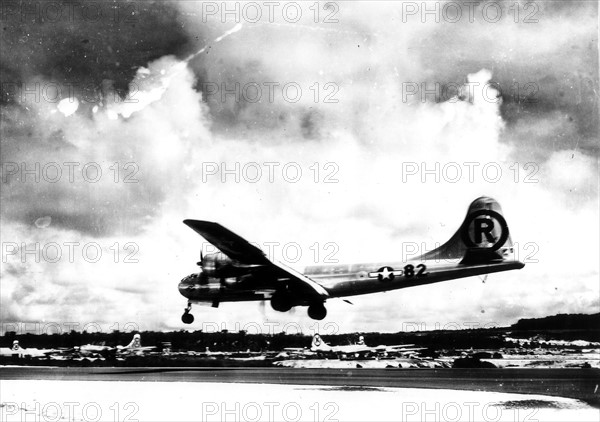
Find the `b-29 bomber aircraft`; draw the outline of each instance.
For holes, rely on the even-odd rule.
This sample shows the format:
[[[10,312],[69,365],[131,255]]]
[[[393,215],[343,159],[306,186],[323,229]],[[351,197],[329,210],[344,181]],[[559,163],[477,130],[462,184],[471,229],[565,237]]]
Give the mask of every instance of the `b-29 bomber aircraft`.
[[[309,266],[301,273],[267,257],[264,252],[241,237],[217,223],[197,220],[185,220],[184,223],[203,237],[220,251],[202,256],[199,265],[200,271],[184,278],[179,284],[179,292],[189,300],[181,320],[187,324],[193,323],[194,318],[190,311],[193,303],[209,303],[216,308],[222,302],[260,301],[269,300],[274,311],[286,312],[297,306],[308,306],[308,316],[316,320],[323,320],[327,314],[324,304],[329,299],[381,292],[523,268],[524,264],[514,258],[513,245],[505,219],[498,201],[488,197],[480,197],[473,201],[461,226],[447,242],[435,249],[407,262]]]
[[[424,350],[424,348],[417,347],[413,344],[391,345],[367,346],[364,341],[364,337],[360,335],[358,344],[333,346],[328,344],[321,338],[319,334],[314,334],[312,341],[310,351],[321,354],[341,356],[346,355],[352,355],[356,357],[363,355],[386,355],[390,354],[399,355],[406,355],[411,354],[417,351]]]

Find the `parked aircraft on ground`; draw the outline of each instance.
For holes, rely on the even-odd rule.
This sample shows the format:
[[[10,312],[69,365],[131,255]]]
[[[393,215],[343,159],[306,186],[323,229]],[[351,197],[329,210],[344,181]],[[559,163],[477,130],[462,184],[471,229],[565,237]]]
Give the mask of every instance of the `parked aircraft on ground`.
[[[11,356],[22,357],[43,358],[47,357],[58,360],[89,358],[94,359],[113,356],[136,355],[141,355],[155,349],[155,346],[149,346],[143,347],[141,344],[141,338],[140,334],[135,334],[131,342],[125,346],[118,346],[114,347],[102,345],[87,344],[70,348],[49,349],[21,348],[18,340],[14,340],[12,348],[0,348],[0,356]]]
[[[391,346],[381,345],[373,347],[365,345],[363,336],[359,336],[359,343],[352,345],[348,345],[332,346],[323,341],[319,334],[314,334],[310,350],[321,354],[344,355],[383,355],[387,356],[391,354],[398,355],[405,355],[412,354],[418,350],[422,350],[425,348],[413,348],[414,344],[393,345]]]
[[[30,357],[34,358],[45,357],[60,350],[56,349],[48,349],[26,348],[22,348],[19,344],[19,340],[14,340],[12,347],[8,348],[0,348],[0,356]]]

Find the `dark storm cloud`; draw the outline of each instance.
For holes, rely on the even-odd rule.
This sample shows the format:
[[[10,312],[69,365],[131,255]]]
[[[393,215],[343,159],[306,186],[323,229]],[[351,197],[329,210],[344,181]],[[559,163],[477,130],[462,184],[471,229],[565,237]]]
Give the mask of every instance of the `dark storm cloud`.
[[[502,114],[508,125],[505,139],[524,146],[522,140],[524,122],[538,128],[539,134],[535,139],[530,139],[527,153],[535,155],[536,147],[548,150],[579,148],[595,156],[599,150],[597,139],[599,128],[598,99],[599,87],[598,62],[598,3],[591,1],[553,2],[534,2],[537,8],[531,21],[515,23],[515,2],[497,3],[503,5],[503,19],[496,23],[484,22],[469,25],[441,24],[431,36],[422,41],[422,62],[432,75],[427,81],[445,84],[460,81],[469,69],[484,67],[493,71],[493,83],[502,93]],[[562,120],[560,131],[549,126],[547,121],[557,119]],[[476,17],[486,3],[482,1],[474,13]]]
[[[115,2],[93,1],[86,2],[56,1],[51,2],[28,0],[16,2],[8,1],[2,3],[2,35],[0,44],[2,59],[0,70],[2,77],[4,102],[14,94],[14,89],[10,84],[23,84],[37,77],[60,84],[69,83],[93,96],[96,90],[101,90],[103,81],[113,83],[118,92],[124,94],[138,67],[160,57],[171,54],[180,55],[185,54],[189,46],[187,36],[179,20],[179,13],[173,2],[155,1],[119,1]]]
[[[163,133],[149,128],[156,123],[133,118],[126,121],[102,121],[94,112],[125,100],[139,101],[140,86],[131,84],[140,68],[162,57],[169,56],[180,57],[189,53],[189,35],[184,31],[180,12],[173,2],[154,1],[134,2],[59,2],[25,1],[2,3],[1,74],[2,92],[1,129],[2,145],[0,156],[3,166],[1,198],[3,222],[14,221],[30,225],[43,216],[51,216],[54,226],[99,236],[114,233],[134,233],[140,230],[159,209],[165,198],[165,180],[169,175],[162,157],[152,157],[148,144],[167,142],[168,130]],[[58,163],[64,173],[58,184],[35,180],[35,176],[24,176],[20,171],[13,177],[7,169],[16,164],[30,170],[51,162]],[[110,161],[120,164],[133,163],[139,183],[105,185],[111,176]],[[81,180],[80,169],[87,163],[99,164],[103,172],[101,183],[87,183]],[[69,118],[56,111],[62,98],[77,112]],[[74,183],[69,183],[65,162],[79,162]],[[168,69],[172,63],[167,60],[156,65]],[[120,173],[121,180],[128,171]]]
[[[384,102],[386,80],[395,77],[398,85],[412,83],[421,87],[460,85],[468,74],[483,68],[489,69],[493,75],[492,82],[502,95],[502,117],[506,120],[508,129],[502,141],[521,144],[524,153],[536,156],[538,147],[547,150],[579,148],[591,154],[598,153],[597,135],[599,126],[598,103],[597,1],[559,2],[481,2],[473,3],[473,22],[469,21],[466,7],[457,23],[429,16],[423,24],[420,13],[402,22],[400,5],[390,5],[388,16],[395,17],[393,30],[387,32],[381,15],[366,23],[342,5],[343,19],[336,25],[321,27],[319,31],[282,31],[281,26],[261,22],[244,28],[244,43],[222,44],[191,62],[214,120],[214,129],[231,133],[237,129],[247,137],[257,130],[272,131],[275,136],[299,135],[306,139],[326,139],[329,129],[338,125],[336,115],[358,115],[350,121],[343,119],[343,125],[352,124],[359,136],[368,137],[371,121],[363,118],[367,111]],[[282,98],[280,90],[285,83],[296,82],[304,89],[304,99],[313,92],[308,88],[315,83],[335,82],[341,89],[337,96],[342,102],[335,107],[328,107],[321,100],[309,110],[305,102],[293,103]],[[523,124],[544,127],[530,146],[523,146],[519,139],[524,133],[517,131]],[[260,101],[250,101],[243,88],[253,83],[261,85],[263,95]],[[557,118],[563,119],[569,131],[557,134],[546,122]],[[193,36],[200,30],[219,31],[215,25],[194,25],[193,19],[186,27]],[[265,83],[278,83],[274,101],[267,100]],[[487,17],[490,4],[501,9],[499,21]],[[396,55],[397,51],[411,51],[412,65]],[[357,97],[348,98],[347,93],[362,86],[366,92]],[[448,95],[428,96],[425,101],[446,102]],[[180,8],[197,11],[200,7],[183,3]],[[380,48],[391,44],[398,45],[386,54]],[[315,121],[315,110],[320,118]]]

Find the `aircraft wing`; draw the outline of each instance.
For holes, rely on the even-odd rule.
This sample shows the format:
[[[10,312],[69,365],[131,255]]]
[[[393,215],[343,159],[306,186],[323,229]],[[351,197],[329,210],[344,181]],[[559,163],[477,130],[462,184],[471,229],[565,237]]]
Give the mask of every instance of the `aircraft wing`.
[[[61,352],[61,350],[57,349],[37,349],[37,353],[41,354],[42,355],[46,355],[54,353]]]
[[[388,351],[393,351],[405,349],[406,349],[416,345],[413,344],[405,344],[401,345],[394,345],[387,346],[385,345],[379,346],[377,347]]]
[[[87,344],[88,345],[84,345],[80,346],[80,351],[85,352],[101,352],[105,351],[114,350],[115,348],[107,346]]]
[[[357,346],[353,348],[350,348],[350,352],[353,353],[358,353],[375,352],[376,350],[375,348],[367,346]]]
[[[213,222],[187,219],[184,223],[195,231],[229,257],[244,264],[265,264],[270,262],[263,252],[257,247],[251,244],[240,236],[217,223]]]
[[[213,222],[187,219],[183,222],[203,237],[230,258],[243,264],[250,265],[257,265],[265,267],[266,271],[282,281],[288,281],[290,289],[300,294],[302,298],[313,299],[324,299],[329,296],[328,292],[319,284],[303,274],[292,269],[281,263],[270,261],[263,251],[235,233],[217,223]]]
[[[117,346],[117,350],[120,351],[148,351],[156,349],[156,346],[149,346],[137,347]]]
[[[364,345],[343,345],[339,346],[331,346],[331,352],[336,353],[345,353],[349,354],[356,353],[360,353],[373,352],[377,350],[375,348]]]

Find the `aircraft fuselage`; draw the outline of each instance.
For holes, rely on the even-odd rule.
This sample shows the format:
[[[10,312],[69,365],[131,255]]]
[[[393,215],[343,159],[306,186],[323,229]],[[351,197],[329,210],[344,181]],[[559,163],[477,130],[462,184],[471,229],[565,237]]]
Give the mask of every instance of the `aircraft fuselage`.
[[[516,260],[507,260],[477,265],[462,265],[458,259],[453,262],[416,261],[397,263],[386,263],[311,266],[305,269],[303,273],[325,288],[330,298],[351,296],[374,293],[428,284],[460,278],[523,268],[524,264]],[[268,299],[274,292],[272,279],[261,280],[260,271],[252,271],[242,276],[223,278],[210,277],[204,280],[195,273],[185,278],[179,284],[179,292],[193,302],[227,302],[261,300]],[[285,280],[280,280],[281,285],[285,287]]]

